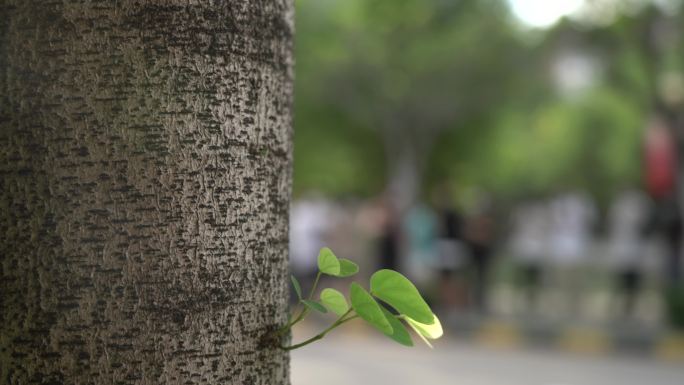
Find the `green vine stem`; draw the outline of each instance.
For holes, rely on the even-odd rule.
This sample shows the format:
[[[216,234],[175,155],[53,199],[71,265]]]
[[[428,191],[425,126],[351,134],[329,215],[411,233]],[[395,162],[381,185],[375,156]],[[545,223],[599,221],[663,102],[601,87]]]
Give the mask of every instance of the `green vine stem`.
[[[281,346],[281,348],[288,351],[302,347],[321,339],[332,330],[346,322],[358,317],[358,315],[354,315],[350,317],[344,318],[351,313],[352,309],[350,309],[341,316],[332,324],[327,328],[318,334],[300,343],[293,345],[285,347]]]
[[[313,296],[315,293],[316,288],[322,274],[320,271],[318,272],[312,287],[308,298],[310,301],[313,297]]]
[[[292,321],[292,319],[285,325],[279,329],[273,334],[278,337],[284,334],[296,324],[305,318],[309,311],[308,307],[303,307],[299,314]],[[310,301],[314,295],[319,281],[322,273],[319,271],[316,277],[313,285],[310,291],[308,298]],[[301,297],[297,303],[300,304],[302,303]]]

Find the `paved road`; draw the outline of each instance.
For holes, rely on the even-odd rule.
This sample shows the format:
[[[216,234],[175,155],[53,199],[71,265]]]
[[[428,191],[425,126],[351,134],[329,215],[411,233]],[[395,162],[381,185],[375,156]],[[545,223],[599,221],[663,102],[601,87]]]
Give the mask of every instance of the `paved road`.
[[[445,384],[466,385],[684,385],[684,365],[657,361],[647,358],[616,356],[579,356],[561,352],[541,350],[496,350],[453,340],[439,341],[434,350],[421,346],[406,348],[367,333],[347,333],[336,331],[321,341],[294,351],[292,355],[292,385],[354,385],[361,384],[384,385],[400,385],[404,384],[419,385]]]

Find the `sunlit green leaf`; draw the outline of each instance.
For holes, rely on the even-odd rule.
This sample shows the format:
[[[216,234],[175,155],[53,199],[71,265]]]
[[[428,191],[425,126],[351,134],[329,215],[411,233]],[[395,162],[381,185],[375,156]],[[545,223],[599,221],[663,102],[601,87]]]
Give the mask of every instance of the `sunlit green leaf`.
[[[294,275],[291,275],[291,280],[296,293],[298,298],[301,300],[302,298],[301,288],[300,284]]]
[[[400,313],[404,314],[417,321],[426,324],[431,324],[434,319],[433,313],[416,288],[406,277],[395,271],[387,269],[383,269],[378,271],[372,275],[370,283],[371,287],[371,293],[393,307]]]
[[[340,263],[338,259],[330,249],[325,247],[320,250],[318,257],[318,267],[321,272],[328,275],[337,276],[340,272]]]
[[[434,322],[431,324],[426,324],[420,323],[406,316],[403,317],[409,325],[428,346],[432,349],[432,346],[428,339],[437,339],[443,335],[443,330],[440,322],[437,316],[435,314],[434,318]]]
[[[349,306],[343,294],[336,290],[331,288],[326,288],[321,292],[320,297],[322,303],[326,307],[331,311],[336,314],[340,316],[347,312],[349,308]]]
[[[310,300],[302,300],[302,303],[307,307],[312,310],[314,310],[323,313],[327,313],[327,309],[324,306],[317,302]]]
[[[389,322],[393,329],[392,333],[383,333],[395,341],[403,345],[408,346],[413,346],[412,340],[408,332],[403,324],[396,317],[383,307],[381,306],[382,311],[386,318]]]
[[[350,260],[342,258],[340,260],[339,258],[340,267],[340,271],[338,275],[336,276],[341,277],[347,277],[355,275],[359,270],[359,269],[358,265]]]
[[[386,318],[377,302],[372,297],[369,293],[355,282],[351,284],[350,293],[351,303],[354,310],[360,317],[385,334],[391,334],[393,330],[392,326]]]

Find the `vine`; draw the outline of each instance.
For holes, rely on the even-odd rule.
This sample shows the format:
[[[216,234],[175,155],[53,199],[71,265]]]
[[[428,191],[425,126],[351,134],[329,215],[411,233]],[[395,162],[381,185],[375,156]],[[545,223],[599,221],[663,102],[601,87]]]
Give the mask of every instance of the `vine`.
[[[328,333],[345,323],[357,318],[361,319],[393,340],[405,346],[413,346],[413,342],[405,325],[409,326],[428,346],[432,347],[429,340],[440,338],[443,333],[440,321],[427,304],[411,281],[401,274],[393,270],[383,269],[377,271],[370,277],[370,292],[356,282],[351,283],[348,297],[333,288],[325,288],[320,292],[318,300],[313,299],[322,274],[340,278],[351,277],[359,272],[358,265],[347,259],[339,258],[327,247],[321,249],[318,256],[318,272],[310,292],[305,299],[302,294],[301,286],[296,277],[291,276],[292,284],[298,298],[297,305],[291,314],[287,323],[273,333],[273,337],[280,340],[298,323],[304,319],[312,311],[323,313],[331,312],[339,316],[334,322],[317,334],[301,342],[287,346],[279,345],[284,350],[297,349],[324,338]],[[393,313],[387,306],[393,308]]]

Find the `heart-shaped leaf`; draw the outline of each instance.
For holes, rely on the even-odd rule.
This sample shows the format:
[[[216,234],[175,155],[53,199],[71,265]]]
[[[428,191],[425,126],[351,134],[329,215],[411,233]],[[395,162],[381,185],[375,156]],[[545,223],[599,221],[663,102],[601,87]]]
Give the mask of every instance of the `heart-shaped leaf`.
[[[392,334],[393,330],[389,322],[386,318],[377,302],[373,299],[371,295],[357,283],[353,282],[350,289],[350,295],[352,307],[357,314],[364,320],[385,334]]]
[[[298,281],[294,275],[291,275],[291,280],[295,291],[297,295],[300,300],[302,299],[301,287]]]
[[[393,329],[393,333],[384,333],[384,334],[400,344],[407,346],[413,346],[412,340],[407,330],[400,320],[383,307],[381,306],[382,311],[386,318],[389,322]]]
[[[344,314],[349,310],[349,306],[343,294],[336,290],[331,288],[326,288],[321,292],[320,297],[322,304],[334,313],[340,316]]]
[[[387,269],[383,269],[378,271],[371,276],[370,284],[372,293],[377,297],[393,307],[400,313],[405,315],[421,323],[428,324],[432,324],[435,318],[431,310],[416,288],[406,277],[395,271]]]
[[[347,277],[352,276],[358,273],[359,269],[358,265],[350,260],[342,258],[340,260],[339,258],[340,267],[340,271],[338,275],[336,276],[341,277]]]
[[[337,276],[340,272],[340,263],[338,259],[330,249],[325,247],[320,250],[318,257],[318,267],[321,272],[328,275]]]
[[[432,315],[434,316],[434,322],[431,324],[426,324],[420,323],[404,315],[403,317],[409,325],[428,346],[432,349],[432,345],[427,339],[437,339],[443,335],[443,330],[440,322],[437,316]]]
[[[310,300],[302,300],[302,302],[307,308],[323,313],[327,313],[327,309],[324,306],[317,302]]]

